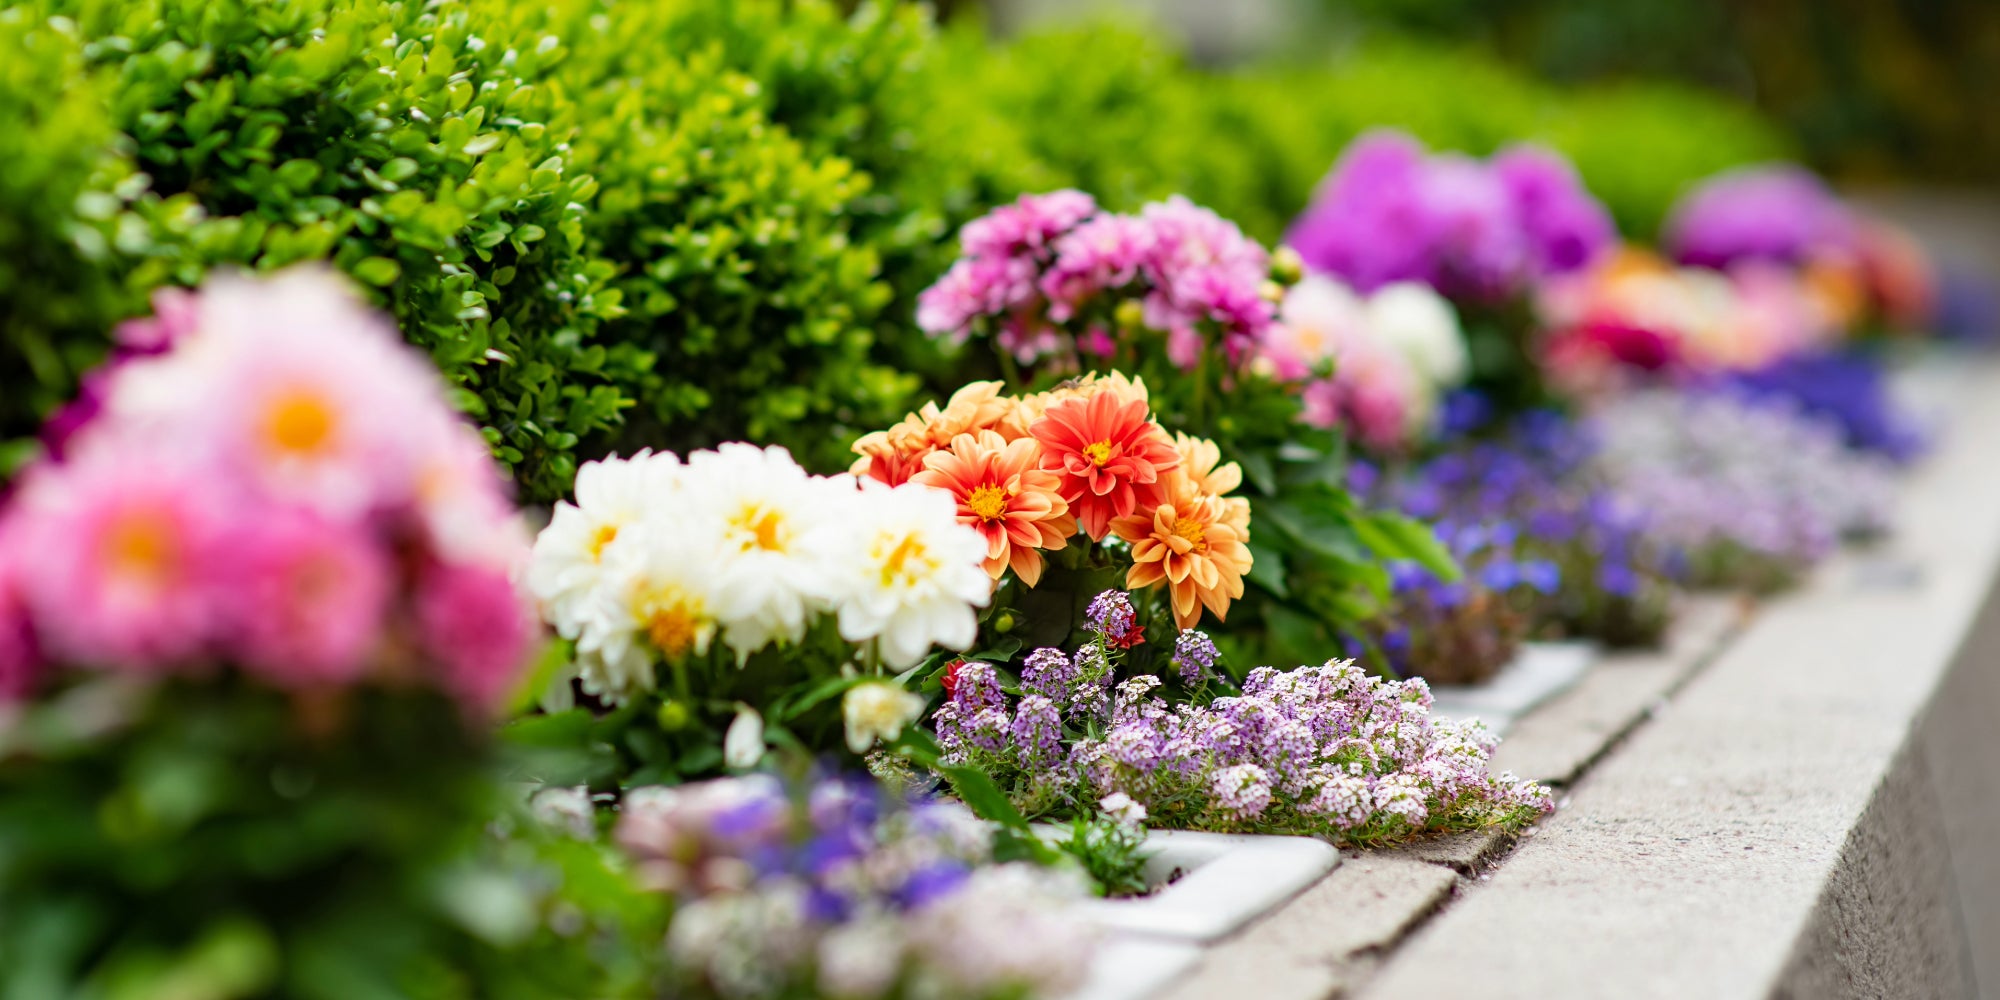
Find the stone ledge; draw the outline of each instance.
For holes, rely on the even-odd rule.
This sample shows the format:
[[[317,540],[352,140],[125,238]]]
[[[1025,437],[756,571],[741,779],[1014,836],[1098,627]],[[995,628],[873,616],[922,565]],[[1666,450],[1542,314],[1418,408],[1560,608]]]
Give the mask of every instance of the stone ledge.
[[[1985,364],[1919,373],[1927,392],[1955,401],[1953,427],[1903,491],[1895,536],[1872,551],[1845,554],[1824,566],[1797,592],[1774,600],[1667,705],[1578,780],[1565,807],[1490,875],[1409,938],[1359,991],[1360,997],[1732,997],[1955,996],[2000,991],[2000,840],[2000,780],[1990,762],[2000,758],[2000,598],[1992,590],[2000,543],[2000,468],[1989,444],[2000,435],[2000,373]]]
[[[1409,858],[1376,853],[1351,857],[1316,885],[1207,953],[1189,976],[1160,996],[1166,1000],[1192,1000],[1235,995],[1253,984],[1258,998],[1319,998],[1341,993],[1363,977],[1379,952],[1389,948],[1451,895],[1458,880],[1451,869]]]
[[[1708,662],[1747,621],[1752,606],[1737,598],[1702,596],[1685,601],[1660,649],[1617,652],[1605,656],[1577,685],[1523,718],[1496,750],[1492,767],[1556,785],[1571,784],[1585,769]]]

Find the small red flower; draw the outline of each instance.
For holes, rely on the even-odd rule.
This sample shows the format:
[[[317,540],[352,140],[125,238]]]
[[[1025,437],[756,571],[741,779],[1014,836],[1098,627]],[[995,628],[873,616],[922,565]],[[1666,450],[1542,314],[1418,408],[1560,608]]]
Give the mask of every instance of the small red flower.
[[[1119,635],[1106,635],[1106,643],[1118,649],[1128,649],[1145,642],[1144,628],[1134,623],[1128,630]]]
[[[955,698],[960,672],[966,662],[962,657],[951,661],[945,667],[941,682],[947,698]]]

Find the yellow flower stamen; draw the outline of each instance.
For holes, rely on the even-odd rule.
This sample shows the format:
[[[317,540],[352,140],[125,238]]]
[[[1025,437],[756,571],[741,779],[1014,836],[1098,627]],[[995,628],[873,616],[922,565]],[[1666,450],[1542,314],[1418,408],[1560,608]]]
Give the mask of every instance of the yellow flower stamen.
[[[104,541],[104,551],[111,573],[124,578],[141,580],[151,584],[160,584],[169,579],[178,554],[173,525],[168,518],[156,512],[137,512],[120,518],[110,529]]]
[[[1172,530],[1175,535],[1191,543],[1195,552],[1204,552],[1208,549],[1205,537],[1205,525],[1200,522],[1187,518],[1177,518],[1172,526]]]
[[[893,546],[883,556],[883,549],[894,536],[886,533],[878,539],[874,548],[881,567],[881,585],[884,589],[899,585],[913,586],[921,576],[935,571],[938,562],[930,556],[919,533],[909,532],[896,539]]]
[[[744,550],[757,549],[768,551],[783,551],[784,547],[782,536],[783,518],[779,511],[756,503],[749,503],[740,508],[730,520],[730,526],[747,535],[743,546]]]
[[[701,645],[706,622],[701,602],[677,585],[668,584],[662,586],[642,587],[634,597],[636,615],[653,645],[670,660],[678,660]]]
[[[1004,489],[995,485],[987,484],[974,488],[966,502],[966,507],[976,516],[985,521],[993,521],[1004,514],[1007,503],[1007,497]]]
[[[288,392],[276,400],[267,412],[265,431],[267,442],[277,451],[290,454],[308,454],[324,450],[335,433],[336,419],[334,411],[323,398],[309,390]]]
[[[1112,446],[1108,440],[1091,443],[1082,448],[1082,452],[1095,466],[1103,467],[1110,459]]]
[[[619,527],[614,524],[605,524],[598,527],[592,535],[589,545],[589,552],[593,561],[601,561],[605,548],[615,540],[619,532]]]

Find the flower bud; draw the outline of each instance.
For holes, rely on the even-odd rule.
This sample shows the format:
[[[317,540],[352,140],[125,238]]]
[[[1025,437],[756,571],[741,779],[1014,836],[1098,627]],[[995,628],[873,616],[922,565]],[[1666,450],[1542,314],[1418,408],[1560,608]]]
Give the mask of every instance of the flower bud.
[[[668,732],[677,732],[688,726],[691,716],[686,703],[672,699],[664,699],[657,710],[656,718],[661,728]]]
[[[1271,253],[1271,273],[1274,280],[1284,285],[1294,284],[1303,278],[1304,271],[1304,263],[1297,251],[1287,245],[1281,245]]]
[[[1144,325],[1144,310],[1141,302],[1135,299],[1126,299],[1117,306],[1114,314],[1116,321],[1121,328],[1135,329]]]

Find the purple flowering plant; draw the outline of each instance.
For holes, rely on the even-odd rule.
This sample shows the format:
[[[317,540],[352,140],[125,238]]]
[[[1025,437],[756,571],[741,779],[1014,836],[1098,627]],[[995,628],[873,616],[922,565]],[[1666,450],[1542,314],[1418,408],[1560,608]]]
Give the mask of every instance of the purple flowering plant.
[[[1643,512],[1619,503],[1590,462],[1599,446],[1587,428],[1553,411],[1535,411],[1521,417],[1497,438],[1464,440],[1414,469],[1397,476],[1382,476],[1378,493],[1407,512],[1430,523],[1469,567],[1468,584],[1520,595],[1491,626],[1503,633],[1517,624],[1526,638],[1591,638],[1615,647],[1656,644],[1668,621],[1678,559],[1672,548],[1649,536]],[[1390,628],[1377,637],[1380,647],[1400,669],[1398,657],[1430,659],[1413,648],[1420,641]],[[1434,596],[1443,586],[1403,569],[1398,581],[1416,577],[1399,588]],[[1420,666],[1411,671],[1438,681],[1445,676]],[[1411,616],[1402,615],[1396,623],[1408,632]],[[1477,646],[1457,652],[1460,657],[1483,651]],[[1446,592],[1446,603],[1466,588]]]
[[[1383,844],[1421,834],[1525,824],[1553,808],[1547,788],[1486,770],[1496,740],[1482,725],[1432,718],[1429,689],[1422,680],[1384,681],[1346,660],[1286,671],[1258,667],[1237,690],[1216,672],[1214,646],[1198,633],[1184,633],[1176,642],[1173,683],[1193,685],[1185,700],[1169,701],[1159,693],[1167,683],[1159,674],[1121,671],[1123,652],[1101,631],[1073,653],[1047,647],[1028,655],[1015,681],[989,663],[966,663],[933,719],[947,762],[985,769],[1027,814],[1052,814],[1107,800],[1141,807],[1155,827],[1309,835],[1355,845]]]
[[[1847,538],[1874,535],[1887,529],[1894,496],[1894,464],[1883,455],[1849,449],[1838,426],[1784,399],[1716,388],[1697,392],[1646,390],[1609,399],[1591,414],[1592,429],[1602,446],[1591,462],[1621,509],[1645,512],[1648,536],[1680,552],[1686,581],[1692,586],[1741,588],[1762,592],[1781,589]]]
[[[1857,223],[1851,212],[1817,175],[1794,164],[1766,164],[1722,172],[1696,186],[1676,204],[1667,223],[1663,242],[1676,259],[1684,264],[1721,269],[1745,260],[1800,265],[1819,255],[1852,253],[1857,239]]]
[[[1094,935],[1068,904],[1086,891],[1076,872],[1015,861],[996,863],[993,828],[955,802],[905,796],[870,778],[823,777],[790,781],[762,772],[679,786],[638,788],[625,793],[614,833],[642,884],[675,900],[665,946],[678,981],[673,995],[747,1000],[769,997],[834,996],[864,999],[916,996],[1013,997],[1060,993],[1078,984],[1094,948]]]
[[[1339,277],[1363,293],[1400,280],[1428,284],[1458,305],[1473,357],[1472,384],[1511,409],[1536,405],[1549,398],[1527,346],[1534,324],[1526,302],[1538,281],[1584,269],[1616,242],[1617,232],[1609,214],[1562,155],[1535,145],[1515,145],[1483,161],[1458,153],[1431,153],[1405,132],[1383,129],[1362,134],[1338,158],[1307,209],[1293,222],[1284,239],[1310,269]]]
[[[1726,382],[1755,397],[1773,398],[1794,404],[1806,413],[1838,425],[1846,444],[1853,449],[1878,453],[1898,463],[1908,463],[1922,453],[1925,444],[1923,432],[1890,392],[1887,374],[1879,357],[1858,351],[1809,353],[1783,358],[1762,369],[1730,375]]]
[[[1430,683],[1445,685],[1471,684],[1486,680],[1512,660],[1529,633],[1538,604],[1555,593],[1562,577],[1556,563],[1519,552],[1520,531],[1512,521],[1462,523],[1447,519],[1432,524],[1466,574],[1458,580],[1444,581],[1417,564],[1399,561],[1389,565],[1394,598],[1390,606],[1348,642],[1351,655],[1378,659],[1392,677],[1422,677]]]

